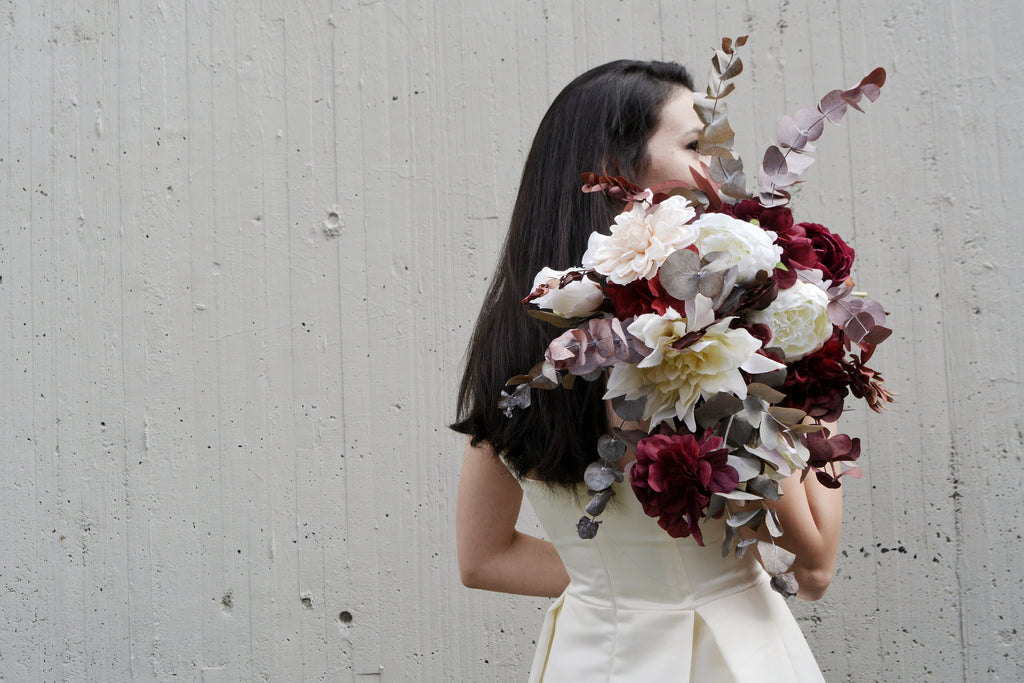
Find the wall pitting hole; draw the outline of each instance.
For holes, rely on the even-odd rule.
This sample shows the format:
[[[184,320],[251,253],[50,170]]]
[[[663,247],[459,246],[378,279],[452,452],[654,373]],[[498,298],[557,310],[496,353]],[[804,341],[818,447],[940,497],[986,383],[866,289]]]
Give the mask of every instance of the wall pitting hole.
[[[324,233],[327,238],[336,238],[340,236],[342,226],[339,214],[335,211],[330,211],[323,223],[323,229]]]
[[[305,609],[313,609],[313,602],[312,595],[308,592],[302,594],[300,598],[301,603]]]
[[[354,620],[352,615],[349,611],[345,610],[339,613],[339,621],[344,624],[349,624]]]
[[[222,610],[226,612],[230,611],[233,606],[233,600],[232,591],[228,589],[224,594],[221,599],[221,604]]]

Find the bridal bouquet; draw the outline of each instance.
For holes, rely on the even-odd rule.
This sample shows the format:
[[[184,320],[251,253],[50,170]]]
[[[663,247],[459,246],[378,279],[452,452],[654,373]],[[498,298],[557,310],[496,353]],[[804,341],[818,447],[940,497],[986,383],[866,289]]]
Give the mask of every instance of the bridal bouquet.
[[[607,394],[623,424],[598,441],[598,458],[584,473],[592,497],[577,527],[581,538],[593,538],[615,482],[628,479],[644,509],[673,537],[692,536],[703,546],[700,520],[725,512],[728,530],[722,552],[742,554],[754,540],[740,540],[735,528],[765,526],[774,538],[783,532],[777,516],[762,503],[782,496],[782,481],[796,472],[816,476],[823,485],[837,488],[843,475],[858,477],[859,440],[833,432],[820,423],[838,419],[850,392],[878,412],[892,399],[879,374],[866,366],[877,344],[889,335],[882,306],[854,290],[850,275],[855,253],[843,239],[818,223],[794,222],[787,190],[811,164],[812,142],[821,135],[826,120],[836,124],[849,108],[877,98],[886,74],[878,68],[852,89],[831,91],[816,106],[783,118],[759,170],[757,198],[747,195],[741,162],[731,154],[733,135],[721,101],[735,87],[729,81],[743,70],[735,50],[746,39],[724,40],[714,56],[711,86],[694,103],[704,126],[699,139],[699,153],[712,156],[712,163],[694,171],[696,189],[664,184],[644,189],[623,178],[584,174],[583,192],[605,192],[628,203],[607,234],[593,232],[579,268],[540,271],[525,301],[531,314],[566,330],[550,342],[544,360],[527,373],[510,379],[498,405],[508,414],[530,405],[530,390],[569,387],[578,378],[592,381],[606,376]],[[617,464],[629,446],[637,457],[626,474]],[[642,423],[644,429],[622,429],[626,421]],[[727,500],[743,502],[727,509]]]

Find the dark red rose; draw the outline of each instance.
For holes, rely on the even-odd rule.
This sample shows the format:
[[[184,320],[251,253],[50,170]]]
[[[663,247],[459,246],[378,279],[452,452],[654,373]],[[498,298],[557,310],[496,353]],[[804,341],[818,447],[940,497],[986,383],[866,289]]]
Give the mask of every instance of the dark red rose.
[[[802,410],[812,417],[831,422],[837,420],[842,413],[850,382],[850,378],[844,363],[845,349],[839,332],[835,329],[832,335],[819,351],[788,364],[786,380],[781,390],[786,394],[786,399],[779,404],[784,407],[790,407]]]
[[[646,514],[658,518],[658,524],[673,537],[678,538],[692,535],[699,545],[703,545],[702,534],[698,524],[710,501],[711,494],[729,492],[735,489],[739,480],[737,471],[727,463],[728,450],[722,438],[706,432],[700,440],[691,434],[657,434],[641,439],[636,448],[636,461],[629,472],[631,485]]]
[[[655,274],[651,280],[640,278],[625,285],[608,282],[605,287],[606,294],[611,301],[616,315],[620,320],[638,316],[647,313],[656,313],[663,316],[668,307],[672,307],[682,315],[684,303],[672,297],[661,287],[659,275]]]
[[[825,278],[837,283],[844,281],[849,276],[856,252],[839,236],[833,233],[823,226],[815,223],[800,223],[797,227],[801,229],[809,240],[816,255],[818,267],[824,274]]]

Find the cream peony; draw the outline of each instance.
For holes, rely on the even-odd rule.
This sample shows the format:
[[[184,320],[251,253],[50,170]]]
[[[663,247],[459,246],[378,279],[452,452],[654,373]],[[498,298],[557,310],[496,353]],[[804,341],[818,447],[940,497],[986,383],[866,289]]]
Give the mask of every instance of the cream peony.
[[[751,283],[760,269],[770,273],[780,261],[783,250],[781,246],[775,244],[776,233],[765,230],[751,223],[718,213],[705,213],[692,225],[700,231],[696,241],[700,255],[704,256],[712,252],[726,252],[729,258],[723,258],[720,262],[722,268],[734,265],[738,267],[737,284],[744,285]]]
[[[531,301],[544,309],[550,310],[556,315],[567,318],[586,317],[593,315],[606,298],[600,285],[587,277],[569,283],[562,288],[558,287],[559,279],[570,270],[557,271],[546,266],[536,276],[533,283],[534,290],[542,284],[547,283],[551,289],[546,294]]]
[[[585,268],[593,268],[617,284],[626,284],[640,278],[650,278],[672,252],[693,244],[697,237],[697,229],[687,224],[695,215],[694,209],[684,197],[673,196],[661,202],[649,215],[642,201],[635,203],[632,209],[617,216],[609,236],[595,232],[591,234],[582,262]]]
[[[707,326],[703,336],[685,349],[675,350],[669,346],[688,332],[699,330],[714,315],[710,311],[710,300],[698,294],[693,305],[694,311],[687,310],[689,321],[670,307],[664,316],[653,314],[640,315],[627,329],[654,351],[638,364],[619,363],[614,366],[608,379],[606,399],[624,395],[631,400],[646,396],[644,419],[650,419],[652,427],[663,421],[674,418],[681,419],[691,431],[696,430],[694,409],[698,400],[725,390],[741,398],[746,398],[746,384],[739,370],[755,373],[769,372],[785,366],[757,353],[761,343],[744,329],[729,329],[729,318]]]
[[[748,322],[766,324],[771,328],[773,336],[770,346],[781,350],[787,362],[797,360],[820,349],[833,333],[833,326],[827,313],[828,295],[820,287],[797,279],[792,287],[780,291],[777,298],[765,309],[760,311],[750,311],[747,315]]]

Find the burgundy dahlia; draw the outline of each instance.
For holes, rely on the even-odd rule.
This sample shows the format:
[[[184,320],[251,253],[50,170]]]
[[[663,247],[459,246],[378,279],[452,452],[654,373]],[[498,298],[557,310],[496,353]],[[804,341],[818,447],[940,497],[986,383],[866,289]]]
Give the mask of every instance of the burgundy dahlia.
[[[845,349],[839,331],[834,331],[832,335],[819,350],[792,363],[788,364],[786,380],[781,390],[786,394],[786,399],[779,405],[804,410],[809,416],[832,423],[839,418],[843,411],[845,398],[850,384],[850,377],[844,364]]]
[[[728,450],[722,438],[705,433],[700,439],[691,434],[657,434],[645,438],[638,443],[636,450],[636,461],[629,472],[631,485],[646,514],[658,518],[658,524],[674,538],[691,536],[703,547],[703,539],[698,523],[709,503],[711,494],[729,492],[735,489],[739,480],[737,471],[727,463]]]

